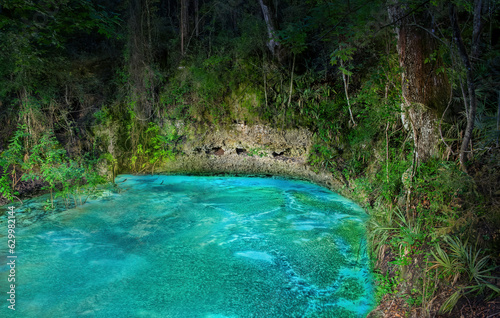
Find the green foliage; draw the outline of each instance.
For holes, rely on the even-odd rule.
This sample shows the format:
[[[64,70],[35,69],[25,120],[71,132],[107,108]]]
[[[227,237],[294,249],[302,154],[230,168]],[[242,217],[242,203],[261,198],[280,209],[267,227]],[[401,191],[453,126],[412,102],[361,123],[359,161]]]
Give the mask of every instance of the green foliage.
[[[156,163],[163,160],[172,160],[174,157],[172,146],[173,142],[177,139],[177,134],[176,130],[174,126],[170,126],[166,127],[165,135],[160,134],[160,127],[153,123],[149,123],[149,127],[146,131],[146,134],[151,136],[150,141],[150,148],[145,151],[145,155],[149,156],[149,163],[152,164],[152,175],[154,172],[154,168]]]
[[[414,182],[422,194],[433,195],[433,200],[436,204],[436,207],[441,206],[449,202],[458,195],[465,194],[471,190],[471,178],[460,170],[454,162],[445,162],[436,159],[432,159],[423,164],[420,165],[417,169]]]
[[[105,182],[105,178],[100,175],[95,169],[98,162],[97,160],[86,159],[79,162],[74,160],[70,160],[65,164],[60,167],[62,178],[60,183],[61,187],[61,191],[58,192],[58,196],[62,197],[64,200],[67,208],[69,208],[71,199],[75,206],[85,204],[88,198],[95,193],[98,185]]]
[[[390,277],[388,273],[384,275],[377,272],[374,273],[375,281],[377,282],[375,292],[375,298],[376,302],[380,302],[385,295],[390,294],[396,294],[398,291],[398,287],[401,282],[397,277]]]
[[[441,275],[445,278],[449,280],[449,279],[453,278],[453,283],[455,283],[463,270],[464,270],[463,265],[457,258],[450,257],[438,244],[436,247],[436,251],[431,251],[431,255],[435,258],[435,264],[429,269],[440,267],[441,271]]]
[[[256,148],[252,148],[248,149],[247,155],[250,156],[256,156],[263,157],[267,155],[266,151],[263,149],[258,147]]]
[[[327,146],[320,144],[314,144],[311,151],[309,155],[309,159],[308,160],[311,166],[315,166],[318,172],[317,166],[330,171],[335,172],[336,170],[336,163],[335,159],[338,155],[334,150]]]
[[[43,188],[51,192],[51,205],[53,209],[53,193],[57,185],[67,182],[65,175],[67,170],[65,164],[67,162],[66,151],[61,148],[53,132],[49,131],[43,135],[39,142],[34,145],[26,163],[26,172],[23,176],[23,180],[37,180],[41,179],[48,185]]]
[[[172,82],[168,84],[159,96],[161,104],[165,107],[166,111],[166,115],[171,119],[183,120],[187,122],[189,121],[189,106],[186,101],[188,92],[190,92],[190,87],[188,83],[184,82],[180,83],[176,81],[172,81]]]
[[[141,172],[145,170],[149,164],[152,174],[154,173],[154,169],[157,163],[174,159],[175,156],[174,151],[175,142],[178,138],[177,131],[174,125],[166,125],[162,128],[154,123],[150,122],[147,129],[145,130],[142,141],[143,143],[138,144],[130,159],[130,168],[135,172]]]
[[[7,200],[11,201],[19,194],[15,189],[17,184],[20,180],[22,175],[20,171],[24,166],[23,155],[24,157],[24,145],[25,139],[28,135],[26,132],[26,125],[19,125],[18,129],[15,132],[8,145],[8,149],[0,154],[0,166],[2,169],[2,174],[0,178],[0,194],[4,196]]]
[[[418,217],[412,217],[398,209],[393,212],[396,214],[397,218],[396,222],[399,227],[398,231],[393,237],[391,244],[399,249],[400,254],[406,255],[412,252],[412,249],[417,248],[426,239],[427,233],[423,229],[423,220]]]
[[[342,173],[345,180],[349,181],[359,177],[373,159],[374,150],[380,150],[380,144],[375,145],[375,140],[385,139],[390,149],[383,149],[390,162],[379,174],[379,179],[386,179],[389,174],[388,182],[376,181],[380,188],[375,191],[382,192],[383,197],[388,199],[398,195],[401,186],[400,179],[405,163],[407,155],[412,148],[407,146],[404,136],[399,130],[388,131],[386,136],[380,133],[396,125],[400,110],[400,87],[397,78],[400,71],[395,54],[379,58],[379,63],[371,67],[356,94],[350,94],[353,115],[357,124],[353,128],[349,119],[347,101],[342,94],[336,94],[333,101],[321,100],[306,104],[300,113],[311,120],[311,124],[317,131],[317,137],[321,140],[311,153],[310,162],[319,167],[335,167],[335,170]],[[342,45],[331,54],[331,61],[334,65],[341,61],[346,75],[352,76],[352,68],[348,62],[355,58],[356,48]],[[340,87],[334,91],[344,91]],[[326,148],[335,148],[330,150]]]
[[[397,208],[393,210],[387,210],[373,211],[368,226],[370,239],[377,256],[381,257],[381,253],[385,245],[392,246],[393,250],[397,252],[400,260],[405,260],[408,255],[412,255],[425,241],[428,235],[425,229],[424,219],[420,217],[413,217]],[[404,266],[404,263],[396,263],[400,266]]]
[[[245,15],[239,23],[241,31],[241,35],[235,39],[233,47],[234,46],[236,58],[253,61],[257,57],[261,55],[265,52],[266,30],[265,22],[259,17],[251,15]]]
[[[305,21],[301,21],[299,22],[290,24],[283,30],[277,33],[278,41],[283,45],[287,47],[295,54],[301,53],[307,49],[307,43],[306,45],[307,35],[307,31],[311,30],[312,26]]]
[[[96,123],[101,125],[105,125],[109,124],[112,120],[112,119],[109,108],[103,107],[93,114],[94,118],[96,119]]]
[[[108,166],[107,168],[112,172],[111,180],[114,184],[115,174],[115,169],[118,162],[119,161],[115,158],[113,156],[111,153],[105,152],[107,153],[102,154],[100,158],[104,160],[106,160],[106,162]]]
[[[13,201],[14,197],[19,194],[18,193],[18,192],[13,190],[12,187],[12,182],[11,178],[7,175],[6,174],[2,174],[0,178],[0,194],[6,199],[10,201]]]
[[[0,14],[0,40],[4,45],[0,52],[0,93],[2,97],[25,88],[42,91],[55,87],[55,82],[61,78],[60,69],[64,62],[63,52],[67,41],[71,36],[80,32],[91,33],[95,31],[109,37],[116,35],[118,26],[121,21],[116,14],[108,12],[101,6],[96,5],[92,2],[83,0],[73,0],[62,2],[57,2],[46,0],[35,3],[23,0],[7,0],[2,2],[2,10]]]
[[[86,199],[82,199],[82,195],[90,195],[97,184],[103,182],[103,178],[95,171],[96,161],[88,158],[78,161],[68,158],[66,152],[61,146],[51,130],[43,134],[39,140],[34,140],[33,136],[26,134],[26,125],[20,125],[9,143],[9,148],[0,155],[0,162],[3,172],[0,178],[0,190],[2,195],[10,201],[18,194],[15,188],[19,181],[40,180],[45,184],[43,188],[51,193],[50,206],[54,208],[54,192],[58,196],[62,196],[68,208],[71,197],[76,205],[85,203]],[[85,184],[89,185],[84,191],[83,187]],[[26,145],[30,145],[29,149]]]
[[[402,192],[404,188],[402,177],[407,170],[411,167],[411,162],[410,158],[401,158],[395,148],[389,148],[389,163],[382,166],[380,170],[375,176],[375,180],[376,184],[372,185],[373,189],[379,198],[385,200],[377,202],[380,204],[382,203],[389,204],[393,203],[394,199],[404,194]],[[411,158],[411,155],[407,156]]]
[[[434,259],[434,265],[429,269],[438,268],[441,273],[444,277],[453,277],[453,286],[462,276],[468,284],[459,286],[456,290],[443,304],[440,309],[441,313],[451,312],[460,298],[470,293],[482,293],[488,290],[491,292],[488,298],[492,298],[496,294],[500,294],[500,288],[491,282],[500,278],[491,276],[491,274],[496,268],[495,264],[492,264],[492,258],[488,255],[484,256],[485,252],[472,246],[467,242],[463,242],[457,238],[445,236],[444,241],[448,244],[449,253],[442,249],[440,245],[436,245],[436,252],[430,251]]]
[[[353,60],[353,56],[356,52],[356,48],[354,47],[349,47],[345,44],[340,46],[340,48],[336,50],[331,54],[330,58],[331,58],[330,62],[332,65],[336,65],[340,62],[341,67],[340,65],[339,69],[344,75],[348,76],[352,76],[353,74],[352,72],[353,68],[352,64],[349,63],[346,65],[343,64],[345,63]]]

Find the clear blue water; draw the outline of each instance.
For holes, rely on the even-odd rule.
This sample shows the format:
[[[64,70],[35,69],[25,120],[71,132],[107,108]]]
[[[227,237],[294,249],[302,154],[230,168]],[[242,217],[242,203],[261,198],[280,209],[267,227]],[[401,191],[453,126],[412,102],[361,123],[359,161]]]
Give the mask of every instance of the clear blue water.
[[[123,191],[64,212],[51,215],[26,227],[16,229],[16,317],[300,317],[365,317],[374,304],[372,280],[366,246],[364,224],[367,215],[357,205],[326,189],[308,182],[271,178],[169,176],[143,176],[121,175],[116,179]],[[2,222],[0,254],[0,284],[5,300],[1,302],[0,317],[13,316],[6,300],[8,267],[7,262],[6,224]],[[21,216],[22,206],[16,209]]]

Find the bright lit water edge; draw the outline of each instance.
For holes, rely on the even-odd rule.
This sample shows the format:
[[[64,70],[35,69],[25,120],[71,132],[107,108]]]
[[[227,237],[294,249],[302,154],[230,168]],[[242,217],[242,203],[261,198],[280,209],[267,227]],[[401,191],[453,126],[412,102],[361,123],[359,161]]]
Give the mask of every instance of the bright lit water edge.
[[[374,305],[372,280],[366,246],[364,225],[366,213],[352,202],[324,188],[307,182],[273,178],[167,176],[143,176],[121,175],[116,181],[124,191],[67,211],[49,216],[26,228],[16,227],[16,315],[7,308],[7,226],[2,215],[0,282],[2,297],[0,317],[300,317],[365,317]],[[18,215],[25,213],[21,206],[15,209]]]

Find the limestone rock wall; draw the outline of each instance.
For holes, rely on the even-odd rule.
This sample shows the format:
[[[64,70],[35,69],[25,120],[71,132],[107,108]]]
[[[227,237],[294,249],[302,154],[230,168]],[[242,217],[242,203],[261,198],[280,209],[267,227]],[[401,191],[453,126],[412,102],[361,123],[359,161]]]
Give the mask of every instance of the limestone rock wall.
[[[328,172],[314,172],[307,162],[309,151],[313,143],[313,133],[306,129],[299,129],[281,130],[262,125],[248,125],[239,123],[227,128],[210,129],[204,132],[187,134],[179,147],[180,152],[174,161],[169,162],[162,166],[158,172],[179,173],[222,173],[270,175],[276,175],[310,180],[332,189],[339,188],[340,184],[335,181]]]
[[[312,144],[312,133],[306,129],[279,130],[263,125],[254,125],[236,124],[227,129],[220,129],[209,131],[192,136],[183,144],[182,149],[185,154],[190,155],[203,153],[207,154],[226,155],[259,155],[262,157],[268,156],[293,158],[296,160],[305,161],[309,150]]]

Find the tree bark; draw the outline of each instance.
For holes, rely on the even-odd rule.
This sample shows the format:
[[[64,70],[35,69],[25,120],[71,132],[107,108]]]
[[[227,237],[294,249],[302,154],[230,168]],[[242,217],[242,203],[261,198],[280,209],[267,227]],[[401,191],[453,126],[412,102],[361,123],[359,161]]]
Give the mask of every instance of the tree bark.
[[[180,26],[181,48],[181,54],[184,55],[185,53],[185,46],[186,40],[188,33],[188,1],[190,0],[180,0]]]
[[[275,31],[277,26],[275,21],[273,17],[272,6],[268,0],[259,0],[262,11],[266,25],[268,33],[269,41],[267,45],[273,56],[276,54],[280,46],[279,42],[275,41],[274,36]]]
[[[197,38],[199,35],[199,0],[194,0],[195,19],[195,34]]]
[[[480,37],[483,26],[483,22],[481,16],[483,4],[483,0],[475,0],[474,3],[474,8],[473,27],[472,44],[472,48],[471,59],[474,60],[478,58],[480,54]]]
[[[450,90],[446,74],[436,72],[441,63],[439,57],[430,58],[437,48],[436,40],[421,26],[426,26],[430,21],[425,11],[408,14],[410,10],[398,1],[391,1],[389,8],[389,16],[396,26],[397,44],[400,65],[403,71],[402,76],[402,88],[404,119],[408,118],[412,128],[416,159],[416,165],[426,161],[430,158],[437,155],[439,142],[438,125],[439,116],[444,110],[447,104]]]
[[[153,114],[154,95],[147,96],[152,92],[151,86],[155,83],[151,72],[148,70],[151,64],[153,58],[152,54],[152,44],[151,13],[149,9],[149,0],[134,0],[130,2],[129,12],[130,12],[128,24],[129,31],[128,38],[128,52],[129,56],[128,61],[130,95],[135,102],[134,111],[137,117],[136,118],[144,121]]]

